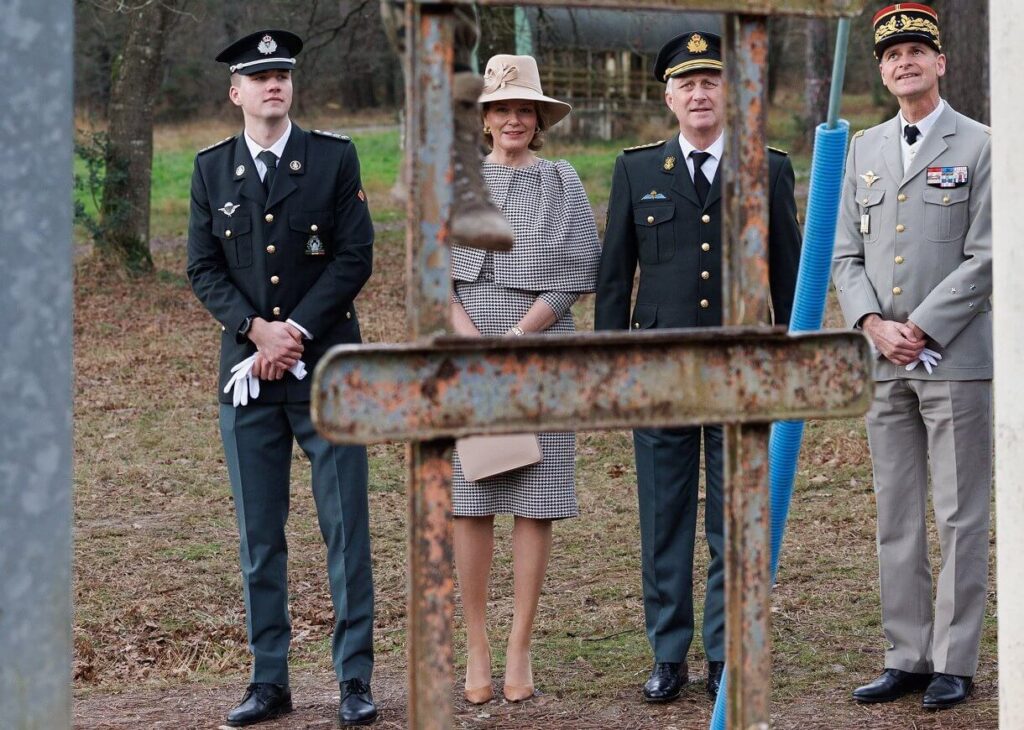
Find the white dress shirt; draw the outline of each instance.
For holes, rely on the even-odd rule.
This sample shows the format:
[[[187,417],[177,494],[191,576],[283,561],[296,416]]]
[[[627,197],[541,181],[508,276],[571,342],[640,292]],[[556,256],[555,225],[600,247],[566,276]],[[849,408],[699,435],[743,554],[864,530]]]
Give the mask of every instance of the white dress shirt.
[[[700,150],[688,141],[682,133],[679,134],[679,144],[692,180],[694,176],[694,161],[690,156],[690,152],[694,151],[701,152],[706,152],[711,155],[704,163],[701,168],[709,183],[713,182],[724,151],[724,130],[715,141],[706,150]]]
[[[279,164],[291,132],[292,124],[289,119],[288,124],[283,134],[268,148],[264,148],[252,139],[245,131],[244,138],[253,160],[261,181],[265,178],[267,167],[258,157],[261,152],[266,151],[272,152],[278,159]]]
[[[946,104],[941,98],[939,103],[935,109],[924,118],[914,123],[920,134],[913,145],[908,144],[903,130],[912,123],[907,121],[901,112],[899,112],[901,139],[902,159],[905,172],[909,168],[917,152],[921,147],[924,139],[945,108]]]

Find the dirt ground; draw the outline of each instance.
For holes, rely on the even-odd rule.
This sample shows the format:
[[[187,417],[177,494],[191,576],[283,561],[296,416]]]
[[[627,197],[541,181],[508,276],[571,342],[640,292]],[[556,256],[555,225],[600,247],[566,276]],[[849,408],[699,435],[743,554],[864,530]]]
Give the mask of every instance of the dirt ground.
[[[678,701],[664,705],[647,704],[639,700],[639,686],[626,688],[611,696],[589,701],[541,694],[526,703],[511,704],[500,698],[480,707],[468,706],[460,696],[454,696],[456,728],[488,728],[492,730],[525,730],[533,728],[576,730],[702,730],[709,727],[712,705],[701,683],[693,678]],[[77,697],[74,706],[74,727],[80,730],[132,730],[143,727],[153,730],[206,730],[224,728],[223,718],[244,692],[244,677],[232,684],[186,685],[113,694],[100,693]],[[804,697],[773,709],[773,727],[777,730],[838,729],[913,730],[978,730],[998,727],[996,685],[984,684],[977,689],[967,711],[925,712],[913,698],[882,706],[860,706],[850,701],[846,686],[822,695]],[[300,674],[292,677],[294,713],[258,726],[269,730],[327,729],[337,727],[338,688],[331,675]],[[386,666],[376,669],[373,690],[381,714],[373,727],[394,730],[407,727],[405,676]]]

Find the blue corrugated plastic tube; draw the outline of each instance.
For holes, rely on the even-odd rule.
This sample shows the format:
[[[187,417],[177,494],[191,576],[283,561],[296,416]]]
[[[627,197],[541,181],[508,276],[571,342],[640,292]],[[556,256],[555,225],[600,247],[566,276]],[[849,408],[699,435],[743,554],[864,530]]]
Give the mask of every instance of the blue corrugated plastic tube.
[[[849,125],[845,120],[839,120],[833,129],[822,123],[816,130],[804,238],[789,332],[794,333],[819,330],[822,324],[826,302],[842,184]],[[804,421],[781,421],[773,424],[769,442],[769,464],[771,531],[771,573],[773,584],[777,573],[782,542],[791,499],[804,425]],[[725,705],[727,677],[723,677],[711,722],[711,730],[725,730],[726,709]]]

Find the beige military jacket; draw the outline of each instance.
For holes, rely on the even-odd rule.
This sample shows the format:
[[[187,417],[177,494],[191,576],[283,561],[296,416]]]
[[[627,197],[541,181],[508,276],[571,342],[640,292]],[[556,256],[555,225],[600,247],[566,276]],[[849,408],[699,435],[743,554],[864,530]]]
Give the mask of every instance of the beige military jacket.
[[[915,378],[941,380],[971,380],[992,378],[990,129],[954,111],[947,103],[905,173],[903,169],[900,116],[854,135],[847,159],[833,263],[833,278],[846,322],[854,328],[866,314],[877,313],[885,319],[915,322],[929,337],[929,346],[943,357],[931,376],[920,366],[909,372],[879,355],[875,367],[875,379]]]

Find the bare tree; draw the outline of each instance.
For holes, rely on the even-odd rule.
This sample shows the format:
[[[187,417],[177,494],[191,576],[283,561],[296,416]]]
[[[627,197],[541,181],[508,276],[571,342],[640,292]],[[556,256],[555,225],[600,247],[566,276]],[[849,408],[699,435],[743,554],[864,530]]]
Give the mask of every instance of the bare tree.
[[[134,273],[152,271],[153,265],[149,249],[150,199],[153,146],[153,108],[159,92],[162,60],[167,32],[183,0],[148,0],[129,3],[119,0],[110,10],[128,15],[128,26],[123,51],[115,62],[108,111],[109,130],[105,161],[105,178],[100,209],[100,231],[95,243],[98,255],[107,262]]]
[[[832,62],[829,39],[830,31],[830,24],[825,18],[813,18],[805,21],[805,52],[804,56],[805,78],[805,100],[802,118],[802,147],[809,150],[813,145],[816,127],[826,119],[830,91]]]
[[[943,95],[956,110],[983,123],[989,123],[989,45],[988,41],[989,23],[988,0],[940,0],[933,5],[939,13],[943,47],[948,59],[947,71],[942,84]]]

